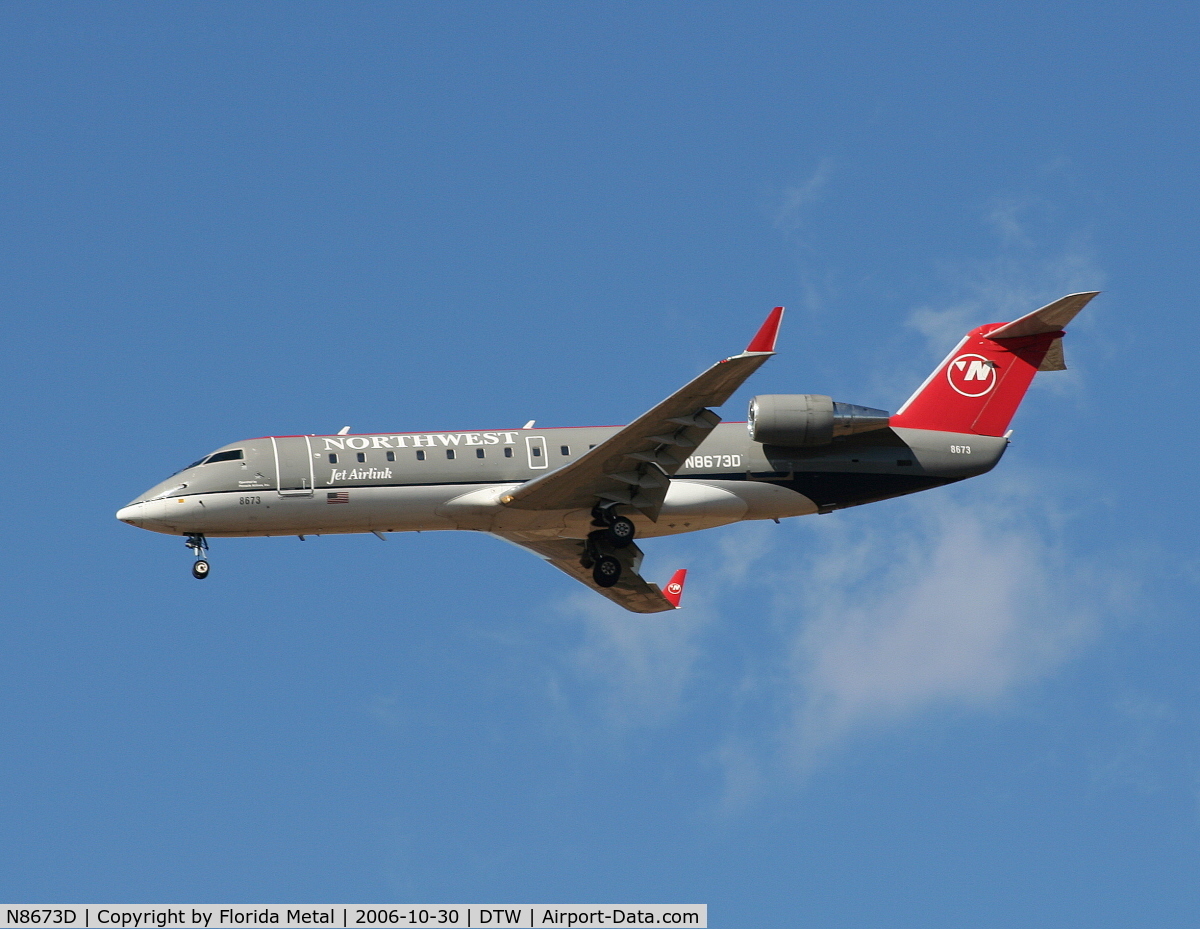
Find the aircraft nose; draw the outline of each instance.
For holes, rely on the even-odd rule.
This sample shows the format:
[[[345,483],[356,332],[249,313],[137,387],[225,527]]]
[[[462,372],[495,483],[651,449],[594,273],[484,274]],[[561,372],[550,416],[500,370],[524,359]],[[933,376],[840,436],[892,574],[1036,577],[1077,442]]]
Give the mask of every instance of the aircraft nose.
[[[140,526],[144,518],[143,513],[143,505],[140,503],[134,503],[121,508],[117,511],[116,516],[117,519],[133,526]]]

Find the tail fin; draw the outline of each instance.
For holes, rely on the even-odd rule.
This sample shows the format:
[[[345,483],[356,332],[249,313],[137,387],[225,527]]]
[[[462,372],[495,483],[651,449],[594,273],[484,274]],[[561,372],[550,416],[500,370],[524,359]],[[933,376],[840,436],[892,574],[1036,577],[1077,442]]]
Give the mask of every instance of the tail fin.
[[[1064,327],[1098,292],[1068,295],[1011,323],[983,325],[971,331],[889,421],[892,426],[996,436],[1004,434],[1037,370],[1065,370],[1061,346]]]

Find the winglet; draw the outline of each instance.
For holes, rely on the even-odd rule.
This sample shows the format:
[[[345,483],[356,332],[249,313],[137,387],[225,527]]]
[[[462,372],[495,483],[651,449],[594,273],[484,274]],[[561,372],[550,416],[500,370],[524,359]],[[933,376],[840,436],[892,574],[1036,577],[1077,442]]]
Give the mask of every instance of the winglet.
[[[745,354],[758,353],[773,353],[775,349],[775,344],[784,310],[784,307],[775,307],[768,316],[756,335],[751,341],[745,350]]]
[[[679,569],[674,574],[669,582],[663,589],[663,595],[677,610],[679,607],[687,572],[687,569]]]

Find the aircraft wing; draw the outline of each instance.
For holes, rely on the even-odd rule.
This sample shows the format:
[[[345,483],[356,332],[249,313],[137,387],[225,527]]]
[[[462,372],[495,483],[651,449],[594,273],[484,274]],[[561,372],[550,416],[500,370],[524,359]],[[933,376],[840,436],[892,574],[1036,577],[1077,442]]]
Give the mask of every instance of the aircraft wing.
[[[581,566],[584,541],[571,539],[527,540],[501,534],[500,537],[532,552],[596,592],[630,611],[640,613],[653,613],[677,609],[686,571],[676,572],[665,592],[658,586],[647,582],[637,573],[644,555],[635,543],[613,553],[622,564],[621,578],[614,586],[606,588],[600,587],[594,583],[591,570]]]
[[[523,484],[501,499],[505,505],[520,509],[573,509],[609,502],[634,506],[656,521],[671,479],[694,449],[722,419],[707,407],[722,405],[750,375],[774,354],[774,346],[784,308],[775,307],[744,352],[719,362],[613,436],[569,464]],[[575,569],[562,568],[576,577]]]

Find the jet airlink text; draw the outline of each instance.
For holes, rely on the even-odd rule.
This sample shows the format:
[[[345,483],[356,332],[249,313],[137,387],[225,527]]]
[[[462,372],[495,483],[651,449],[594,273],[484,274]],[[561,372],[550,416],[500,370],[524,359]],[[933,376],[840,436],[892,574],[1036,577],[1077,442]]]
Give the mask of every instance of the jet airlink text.
[[[389,479],[393,476],[391,468],[365,468],[361,469],[340,470],[332,469],[330,478],[325,484],[331,485],[339,481],[372,480]]]

